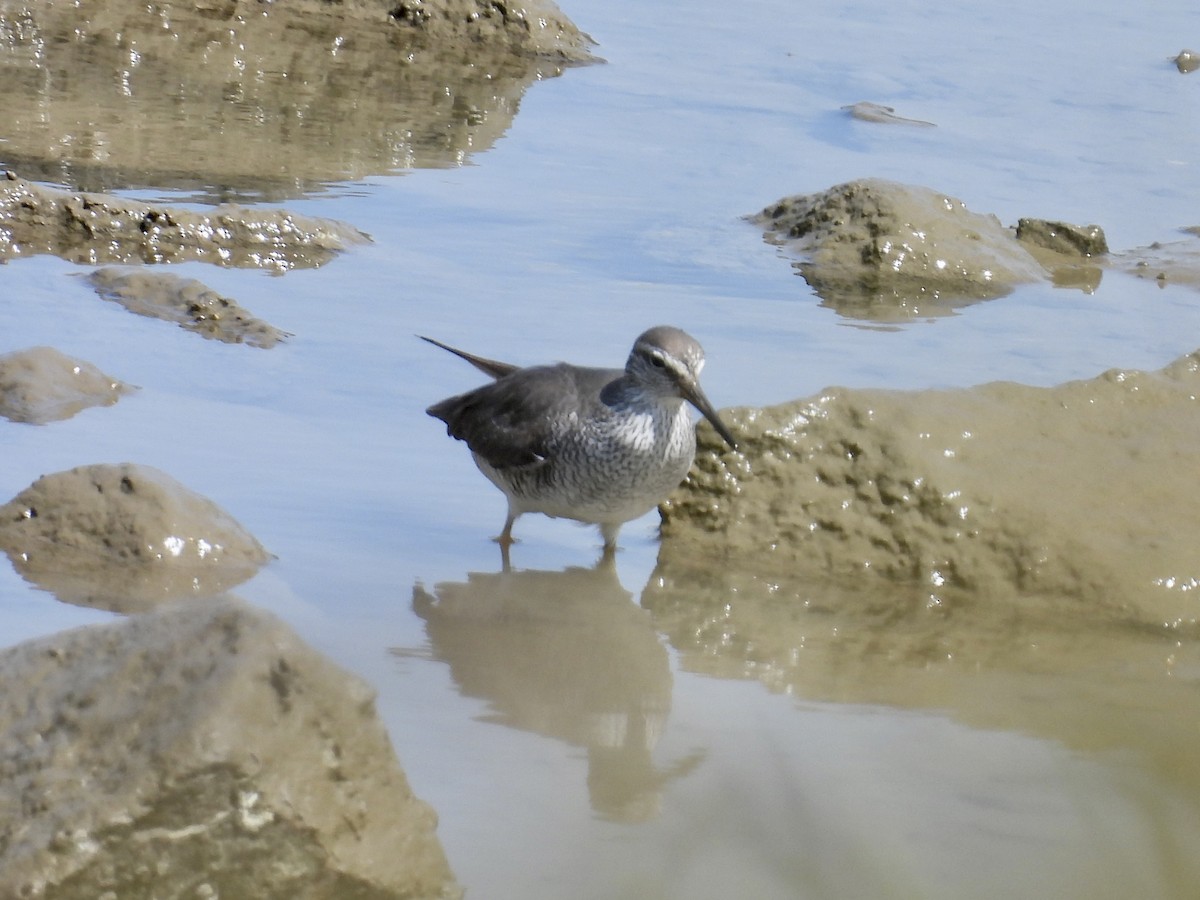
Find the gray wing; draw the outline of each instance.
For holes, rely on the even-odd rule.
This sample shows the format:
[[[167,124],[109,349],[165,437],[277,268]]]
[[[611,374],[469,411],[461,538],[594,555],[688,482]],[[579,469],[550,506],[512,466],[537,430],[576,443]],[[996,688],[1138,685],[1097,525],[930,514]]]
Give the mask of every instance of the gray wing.
[[[538,464],[554,457],[556,434],[553,423],[564,420],[573,413],[581,415],[603,413],[599,394],[604,386],[623,374],[618,370],[594,369],[559,364],[520,369],[492,383],[442,401],[428,408],[427,413],[446,423],[448,434],[467,443],[471,450],[497,469]]]

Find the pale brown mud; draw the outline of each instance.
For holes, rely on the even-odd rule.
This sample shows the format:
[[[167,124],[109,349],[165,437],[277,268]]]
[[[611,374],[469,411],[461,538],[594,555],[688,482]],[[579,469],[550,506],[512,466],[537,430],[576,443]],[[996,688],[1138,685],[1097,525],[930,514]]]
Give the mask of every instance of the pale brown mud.
[[[52,897],[64,900],[104,897],[210,897],[327,900],[430,900],[460,896],[435,833],[436,816],[413,794],[375,711],[371,689],[324,659],[275,618],[231,600],[175,606],[132,619],[61,633],[0,652],[0,676],[7,688],[0,699],[0,755],[5,761],[5,777],[0,783],[0,867],[3,897]]]
[[[280,273],[293,269],[319,267],[350,246],[368,240],[367,236],[350,226],[332,220],[296,215],[283,210],[225,205],[204,213],[154,204],[141,203],[108,195],[56,190],[29,182],[8,171],[0,183],[0,262],[38,254],[51,254],[66,260],[83,264],[206,262],[221,266],[260,268]]]
[[[1133,753],[1168,781],[1183,805],[1160,810],[1165,819],[1194,816],[1200,781],[1195,765],[1195,707],[1200,657],[1200,556],[1195,549],[1200,524],[1200,350],[1156,372],[1115,371],[1046,389],[1003,383],[946,391],[825,390],[816,396],[770,408],[722,410],[740,448],[730,452],[707,426],[700,426],[701,448],[689,479],[664,505],[660,562],[643,593],[643,604],[679,651],[684,668],[726,677],[758,679],[771,688],[814,699],[946,710],[974,726],[1038,734],[1088,752]],[[1200,862],[1176,839],[1161,844],[1163,877],[1169,884],[1195,885]]]
[[[1111,370],[1093,379],[1045,389],[1001,382],[968,389],[911,392],[829,389],[815,397],[765,409],[734,409],[721,413],[739,440],[739,451],[723,450],[702,425],[703,448],[688,480],[663,506],[663,562],[703,557],[727,560],[745,571],[869,584],[906,583],[919,588],[919,607],[993,603],[1073,608],[1085,621],[1190,629],[1200,620],[1200,560],[1193,541],[1200,532],[1200,404],[1200,355],[1200,350],[1157,372]]]
[[[526,87],[573,64],[593,61],[589,40],[548,0],[496,3],[483,0],[355,0],[333,3],[316,0],[206,0],[200,3],[89,2],[86,16],[74,2],[53,1],[0,7],[0,70],[5,82],[5,138],[0,161],[29,178],[98,191],[135,187],[195,191],[213,202],[242,195],[280,199],[322,189],[323,185],[414,167],[457,165],[507,131]]]
[[[764,239],[796,257],[795,267],[826,306],[849,318],[886,322],[951,314],[964,305],[1005,296],[1020,284],[1048,281],[1056,287],[1095,291],[1108,267],[1159,280],[1160,284],[1200,285],[1200,243],[1180,241],[1111,254],[1102,227],[1023,217],[1014,228],[1005,228],[995,216],[969,212],[960,200],[929,189],[876,179],[863,179],[836,186],[822,192],[783,198],[749,219],[764,229]]]
[[[70,357],[53,348],[36,347],[0,355],[0,416],[15,422],[42,424],[67,419],[90,406],[111,405],[133,388],[104,373],[91,363]]]
[[[1115,255],[1114,263],[1137,277],[1153,279],[1162,287],[1177,285],[1194,290],[1200,290],[1200,239],[1200,227],[1190,227],[1182,230],[1193,237],[1182,240],[1155,243],[1148,246]]]
[[[1004,295],[1019,285],[1044,279],[1044,269],[995,217],[972,212],[959,200],[930,189],[875,179],[865,179],[839,185],[817,194],[784,197],[750,219],[764,230],[765,239],[800,257],[795,266],[825,304],[850,317],[887,320],[946,313],[961,305]]]
[[[102,297],[117,302],[133,313],[172,322],[203,337],[229,343],[239,343],[258,348],[269,349],[292,335],[251,316],[232,299],[219,294],[196,279],[186,279],[164,271],[124,270],[102,267],[87,278]]]
[[[1200,68],[1200,53],[1187,49],[1183,49],[1172,60],[1180,74],[1188,74]]]
[[[129,464],[114,465],[96,464],[44,476],[0,508],[0,545],[22,577],[68,602],[123,612],[146,611],[170,599],[214,595],[248,579],[270,558],[259,542],[223,510],[156,469]]]

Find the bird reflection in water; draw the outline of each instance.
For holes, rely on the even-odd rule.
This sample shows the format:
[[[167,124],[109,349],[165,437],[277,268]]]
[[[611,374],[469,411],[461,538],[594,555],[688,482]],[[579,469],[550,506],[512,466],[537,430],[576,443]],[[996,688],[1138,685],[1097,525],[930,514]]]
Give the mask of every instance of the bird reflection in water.
[[[489,720],[584,747],[588,755],[588,789],[593,810],[608,819],[627,822],[646,821],[657,817],[665,785],[695,768],[703,758],[698,751],[659,769],[652,758],[670,711],[672,683],[669,660],[646,612],[633,604],[611,565],[602,563],[593,569],[571,568],[561,571],[506,571],[496,574],[469,574],[467,582],[439,583],[430,594],[419,584],[414,587],[413,609],[425,622],[433,657],[447,662],[462,694],[487,700],[493,712]]]

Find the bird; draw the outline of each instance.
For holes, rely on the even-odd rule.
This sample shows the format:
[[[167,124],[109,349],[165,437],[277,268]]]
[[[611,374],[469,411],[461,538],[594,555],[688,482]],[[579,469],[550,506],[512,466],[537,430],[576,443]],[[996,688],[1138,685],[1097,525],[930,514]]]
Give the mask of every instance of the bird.
[[[636,338],[623,370],[585,367],[564,363],[524,367],[477,356],[422,335],[418,337],[465,360],[492,379],[490,383],[431,405],[425,412],[445,423],[449,435],[466,443],[479,469],[508,498],[507,518],[498,537],[506,567],[514,522],[529,511],[600,526],[605,558],[613,555],[620,526],[655,508],[688,475],[696,448],[695,431],[687,405],[695,406],[733,450],[738,445],[700,387],[698,378],[706,360],[699,342],[674,326],[655,326]]]

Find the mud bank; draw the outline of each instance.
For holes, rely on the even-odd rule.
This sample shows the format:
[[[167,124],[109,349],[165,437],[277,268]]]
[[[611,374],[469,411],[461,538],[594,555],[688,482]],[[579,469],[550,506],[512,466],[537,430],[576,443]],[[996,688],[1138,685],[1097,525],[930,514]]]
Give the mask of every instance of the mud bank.
[[[452,166],[490,145],[509,128],[523,92],[532,82],[559,74],[566,65],[589,62],[591,41],[548,0],[496,3],[479,0],[354,0],[350,2],[217,0],[211,2],[138,4],[122,0],[97,0],[82,18],[73,2],[47,2],[0,9],[0,70],[11,89],[6,94],[6,127],[0,162],[34,179],[101,191],[133,187],[197,191],[209,203],[238,197],[280,199],[323,189],[324,185],[417,166]]]
[[[206,338],[264,349],[272,348],[292,335],[248,314],[231,298],[222,296],[196,279],[187,279],[165,272],[103,268],[92,273],[88,279],[99,295],[120,304],[133,313],[174,323],[185,329]]]
[[[107,195],[56,190],[25,181],[10,171],[0,181],[0,262],[36,254],[51,254],[71,262],[95,265],[113,263],[165,263],[201,261],[227,267],[263,268],[280,273],[293,269],[319,267],[348,247],[368,240],[367,236],[347,225],[330,220],[295,215],[282,210],[221,206],[207,213],[141,203]]]
[[[0,415],[14,422],[41,424],[68,419],[84,409],[99,405],[111,405],[133,388],[106,374],[90,363],[67,356],[54,348],[36,347],[0,355]]]
[[[0,879],[5,897],[92,898],[106,896],[317,898],[440,898],[460,896],[435,833],[436,816],[408,787],[366,685],[334,667],[276,619],[230,600],[175,607],[137,618],[53,635],[0,652],[0,669],[6,689],[0,701],[0,758],[5,759],[5,777],[0,784]]]
[[[888,609],[896,619],[989,604],[1051,618],[1194,631],[1200,618],[1200,565],[1194,539],[1200,532],[1200,407],[1200,350],[1157,372],[1117,371],[1047,389],[1000,383],[962,390],[911,392],[829,389],[816,397],[766,409],[736,409],[721,413],[739,439],[739,452],[724,451],[710,429],[701,427],[701,450],[689,479],[663,506],[662,562],[683,565],[690,559],[718,560],[741,571],[842,585],[870,603],[885,583],[912,586],[905,603]]]
[[[1006,295],[1022,284],[1051,280],[1056,286],[1092,290],[1099,284],[1108,247],[1101,228],[1023,217],[1015,229],[1006,228],[995,216],[970,212],[962,201],[927,188],[864,178],[817,193],[783,198],[749,219],[764,230],[764,239],[799,259],[794,265],[826,306],[849,318],[896,322],[921,316],[946,315],[965,305]]]
[[[1000,383],[962,390],[910,392],[830,389],[815,397],[771,408],[722,410],[742,449],[732,453],[702,424],[697,462],[687,482],[665,504],[659,563],[642,593],[642,603],[679,653],[682,668],[719,677],[758,680],[769,688],[813,700],[942,710],[973,727],[1040,735],[1080,751],[1130,755],[1168,780],[1170,796],[1156,801],[1179,825],[1158,851],[1173,884],[1197,884],[1200,866],[1189,847],[1195,821],[1190,799],[1200,795],[1195,765],[1195,704],[1200,658],[1200,567],[1194,540],[1200,532],[1200,351],[1156,372],[1117,371],[1047,389]]]
[[[223,510],[156,469],[129,464],[87,466],[44,476],[0,508],[0,546],[23,578],[68,602],[120,612],[143,612],[173,598],[211,596],[249,579],[270,557],[257,540]]]

